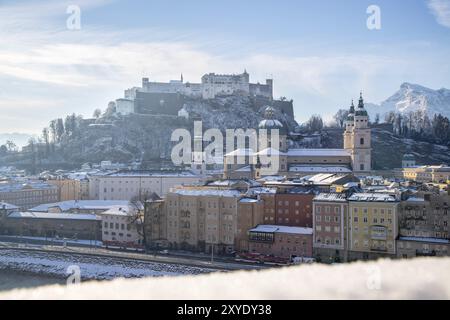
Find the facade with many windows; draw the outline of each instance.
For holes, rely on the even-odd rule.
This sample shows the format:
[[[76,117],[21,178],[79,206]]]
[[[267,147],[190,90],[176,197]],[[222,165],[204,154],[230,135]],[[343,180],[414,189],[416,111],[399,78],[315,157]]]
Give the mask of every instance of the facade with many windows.
[[[315,255],[319,260],[330,262],[347,260],[347,228],[346,224],[348,213],[348,205],[345,193],[323,193],[316,196],[313,201],[313,217],[314,241],[313,243]]]
[[[398,233],[398,225],[397,225],[399,201],[393,195],[373,193],[355,193],[348,198],[349,202],[348,225],[348,239],[349,259],[367,259],[379,257],[388,257],[396,254],[396,248],[395,243]]]

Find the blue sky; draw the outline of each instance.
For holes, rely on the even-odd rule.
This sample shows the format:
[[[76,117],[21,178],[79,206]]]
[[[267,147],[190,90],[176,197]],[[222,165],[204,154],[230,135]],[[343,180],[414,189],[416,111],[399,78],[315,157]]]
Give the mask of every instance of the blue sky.
[[[122,96],[124,89],[138,85],[142,76],[149,76],[151,80],[166,81],[179,77],[182,71],[185,81],[198,82],[205,72],[239,73],[247,69],[253,82],[262,82],[271,75],[274,79],[275,95],[294,99],[297,121],[305,121],[312,113],[320,113],[327,119],[340,108],[344,107],[363,90],[367,101],[378,103],[394,93],[403,82],[416,83],[436,89],[450,86],[450,0],[368,1],[363,0],[273,1],[265,0],[189,1],[164,1],[74,0],[70,1],[0,1],[0,106],[0,132],[39,132],[51,119],[75,112],[89,118],[95,108],[105,109],[108,102]],[[74,31],[66,29],[67,5],[78,5],[81,10],[81,30]],[[369,30],[366,25],[367,9],[371,5],[378,5],[381,10],[381,30]]]

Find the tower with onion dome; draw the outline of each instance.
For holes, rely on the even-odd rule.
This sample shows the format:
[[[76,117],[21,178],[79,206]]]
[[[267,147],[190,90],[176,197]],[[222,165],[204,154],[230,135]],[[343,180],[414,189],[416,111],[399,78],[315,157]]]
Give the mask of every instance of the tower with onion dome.
[[[352,168],[355,173],[367,173],[371,171],[371,130],[369,124],[369,120],[368,113],[364,105],[364,101],[361,92],[358,106],[354,111],[354,116],[350,115],[354,108],[352,103],[349,116],[346,122],[346,127],[344,135],[344,148],[350,152],[352,160]]]

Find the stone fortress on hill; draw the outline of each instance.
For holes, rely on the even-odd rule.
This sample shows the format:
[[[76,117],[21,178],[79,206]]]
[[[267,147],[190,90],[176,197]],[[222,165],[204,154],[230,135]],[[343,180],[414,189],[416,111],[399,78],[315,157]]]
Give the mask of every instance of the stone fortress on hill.
[[[201,78],[201,83],[196,83],[184,82],[183,75],[177,80],[171,80],[168,82],[153,82],[146,78],[142,78],[142,87],[135,87],[125,90],[124,97],[115,100],[116,112],[125,115],[134,113],[145,114],[163,114],[176,116],[183,115],[183,106],[185,101],[189,99],[194,99],[207,100],[236,95],[247,97],[251,99],[258,108],[265,105],[270,105],[278,109],[290,116],[294,118],[293,105],[293,101],[277,100],[273,98],[273,79],[266,79],[265,84],[257,83],[250,83],[250,75],[245,71],[241,74],[228,74],[230,75],[212,73],[206,74]]]
[[[135,87],[125,90],[124,97],[116,100],[116,113],[124,115],[133,114],[147,114],[177,116],[189,118],[189,114],[185,108],[185,102],[191,100],[206,101],[233,96],[247,97],[257,109],[263,108],[265,119],[259,123],[258,130],[265,129],[268,134],[268,148],[261,149],[261,144],[257,145],[258,150],[244,149],[237,149],[223,157],[224,178],[233,179],[256,179],[273,174],[273,168],[261,164],[258,159],[263,156],[278,156],[277,175],[292,177],[321,173],[345,174],[353,172],[362,176],[371,172],[371,130],[369,126],[369,117],[364,105],[362,93],[356,108],[352,102],[350,107],[349,114],[345,122],[344,141],[342,149],[320,149],[298,148],[294,142],[298,137],[298,133],[292,132],[281,119],[275,119],[275,115],[286,114],[294,119],[293,101],[284,99],[277,100],[273,99],[273,79],[266,79],[265,84],[251,83],[249,74],[245,71],[241,74],[217,74],[213,73],[205,74],[201,79],[201,83],[184,82],[183,75],[177,80],[172,80],[168,82],[153,82],[146,78],[142,78],[142,87]],[[197,154],[191,164],[192,171],[198,174],[206,173],[206,155],[200,151],[200,158]],[[279,145],[272,145],[270,134],[272,129],[279,129]]]

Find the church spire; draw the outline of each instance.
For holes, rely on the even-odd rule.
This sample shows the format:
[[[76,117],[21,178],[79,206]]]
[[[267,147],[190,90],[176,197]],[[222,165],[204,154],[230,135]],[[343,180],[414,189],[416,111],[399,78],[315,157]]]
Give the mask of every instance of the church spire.
[[[180,78],[182,84],[183,82],[183,73],[181,73],[181,77]]]
[[[364,107],[364,101],[362,95],[362,90],[360,93],[360,97],[358,105],[358,108],[363,109]]]
[[[350,108],[350,112],[348,113],[353,114],[355,113],[355,108],[353,98],[351,104]]]

